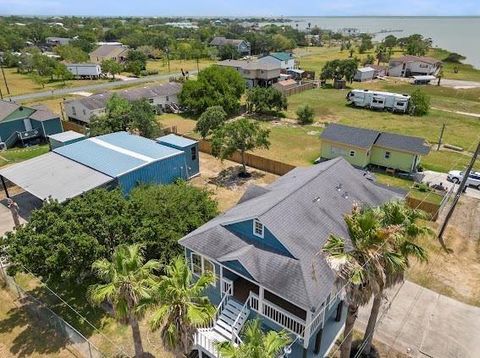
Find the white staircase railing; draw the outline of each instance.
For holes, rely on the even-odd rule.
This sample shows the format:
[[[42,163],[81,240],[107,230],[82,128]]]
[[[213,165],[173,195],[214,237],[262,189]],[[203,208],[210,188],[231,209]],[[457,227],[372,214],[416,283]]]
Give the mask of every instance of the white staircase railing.
[[[236,327],[243,315],[248,314],[249,308],[249,299],[247,299],[239,313],[237,317],[232,326],[232,336],[231,341],[237,344],[241,344],[242,342],[241,338],[239,336],[239,332],[240,334],[241,327],[238,328]]]
[[[207,322],[196,327],[199,328],[209,328],[213,327],[215,323],[218,319],[223,309],[224,309],[228,302],[230,296],[228,295],[224,295],[224,296],[217,307],[215,312],[211,319]]]

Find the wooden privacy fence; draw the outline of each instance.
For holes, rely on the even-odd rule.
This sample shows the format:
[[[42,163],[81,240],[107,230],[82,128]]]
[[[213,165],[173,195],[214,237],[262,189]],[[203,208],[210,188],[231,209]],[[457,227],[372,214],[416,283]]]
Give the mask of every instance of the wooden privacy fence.
[[[292,170],[296,168],[296,166],[274,160],[260,156],[249,153],[245,153],[244,156],[245,160],[245,164],[250,167],[254,168],[274,174],[279,175],[283,175]],[[199,151],[208,154],[212,154],[212,148],[211,144],[208,140],[193,138],[182,134],[183,137],[195,140],[197,140],[199,144]],[[241,153],[237,151],[228,159],[238,163],[242,163],[241,157]]]
[[[436,221],[436,218],[437,220],[440,209],[440,204],[437,204],[407,196],[405,200],[408,206],[414,209],[418,209],[423,211],[427,213],[429,216],[431,221]]]
[[[71,130],[82,134],[85,134],[86,130],[85,127],[76,123],[68,121],[62,121],[62,124],[65,131]]]
[[[306,83],[300,84],[294,87],[286,88],[281,90],[282,93],[286,96],[288,96],[302,92],[307,90],[314,89],[316,86],[314,82],[308,82]]]

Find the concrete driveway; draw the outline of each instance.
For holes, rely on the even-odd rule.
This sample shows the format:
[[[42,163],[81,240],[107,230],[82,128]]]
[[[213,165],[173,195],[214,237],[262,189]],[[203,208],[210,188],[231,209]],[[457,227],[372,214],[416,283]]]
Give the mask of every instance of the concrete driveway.
[[[480,357],[480,308],[468,305],[439,294],[411,282],[406,281],[377,327],[375,334],[375,338],[391,347],[395,350],[406,354],[410,357],[458,358],[469,358]],[[367,326],[371,305],[359,309],[358,325],[362,330]],[[390,301],[398,288],[389,291],[387,295]],[[380,312],[384,312],[383,307]],[[389,304],[388,300],[385,305]]]
[[[41,200],[26,192],[23,192],[16,195],[12,195],[12,199],[18,204],[19,210],[20,221],[22,224],[27,221],[31,214],[32,210],[39,208],[42,204]],[[4,235],[5,233],[13,230],[14,224],[11,212],[7,205],[7,200],[3,194],[0,198],[0,236]]]
[[[438,172],[432,171],[424,171],[423,174],[424,176],[422,180],[423,183],[429,183],[430,185],[435,184],[441,184],[449,189],[453,186],[455,187],[455,191],[458,187],[458,185],[452,183],[447,180],[447,173]],[[478,199],[480,199],[480,190],[472,187],[468,187],[466,191],[465,195]]]

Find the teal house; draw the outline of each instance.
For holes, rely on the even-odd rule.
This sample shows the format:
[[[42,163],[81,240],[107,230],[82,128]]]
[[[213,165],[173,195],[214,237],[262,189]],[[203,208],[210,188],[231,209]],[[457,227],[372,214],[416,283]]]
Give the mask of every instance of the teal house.
[[[242,329],[248,320],[260,318],[263,331],[284,330],[291,334],[292,344],[286,348],[284,357],[297,358],[323,358],[330,352],[345,323],[346,313],[343,288],[339,283],[336,272],[321,252],[330,235],[334,234],[349,240],[348,231],[343,219],[356,203],[375,206],[397,198],[396,194],[369,181],[343,158],[336,158],[308,168],[296,168],[266,187],[250,186],[236,206],[187,235],[178,242],[185,248],[185,256],[195,277],[206,272],[212,272],[216,279],[206,293],[211,301],[217,308],[214,320],[194,333],[194,348],[200,357],[220,357],[216,347],[216,342],[230,341],[239,344],[242,338]]]
[[[344,158],[351,164],[357,167],[362,168],[369,166],[379,167],[409,173],[413,173],[417,171],[422,156],[428,154],[430,150],[429,146],[425,144],[425,139],[420,137],[408,136],[368,129],[336,124],[329,124],[321,135],[321,159],[332,159],[340,156]]]
[[[0,148],[9,148],[18,145],[22,146],[37,142],[46,142],[49,135],[60,133],[63,129],[60,117],[52,112],[48,108],[41,106],[35,106],[31,107],[23,106],[13,102],[4,101],[0,101]]]

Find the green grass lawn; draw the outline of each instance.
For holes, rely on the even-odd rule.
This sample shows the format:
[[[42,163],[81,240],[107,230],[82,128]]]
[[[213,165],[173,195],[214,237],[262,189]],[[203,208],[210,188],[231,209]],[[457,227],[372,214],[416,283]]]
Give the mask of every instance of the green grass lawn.
[[[40,155],[49,152],[49,145],[38,145],[34,146],[25,148],[14,148],[4,151],[0,151],[0,167],[8,164],[12,164],[20,162]]]
[[[167,62],[163,60],[149,60],[147,63],[147,70],[153,71],[157,71],[160,73],[177,73],[182,70],[191,72],[197,70],[197,60],[170,60],[170,72]],[[211,60],[205,59],[200,59],[198,63],[198,67],[200,70],[216,62]]]
[[[443,62],[443,72],[444,78],[453,79],[475,81],[480,81],[480,70],[476,69],[471,65],[465,64],[459,64]],[[448,55],[449,51],[442,49],[434,48],[429,51],[428,55],[443,61]],[[457,73],[453,70],[457,67]]]

